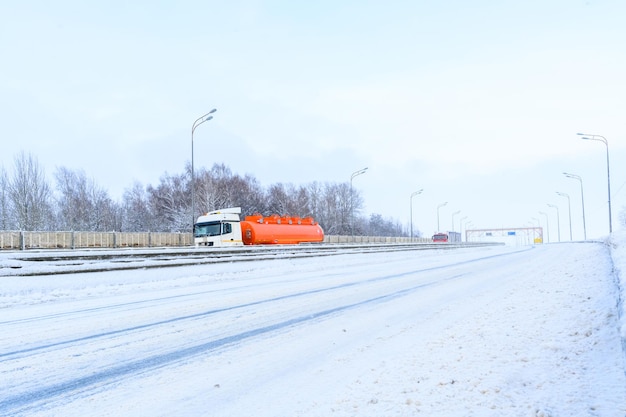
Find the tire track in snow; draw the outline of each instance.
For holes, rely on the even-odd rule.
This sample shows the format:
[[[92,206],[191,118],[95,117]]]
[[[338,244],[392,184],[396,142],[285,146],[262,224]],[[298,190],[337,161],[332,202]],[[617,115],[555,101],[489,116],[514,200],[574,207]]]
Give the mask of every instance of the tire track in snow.
[[[23,392],[0,400],[0,414],[7,415],[26,412],[37,407],[41,409],[42,405],[51,401],[72,401],[67,395],[90,392],[132,376],[151,371],[218,350],[225,347],[235,345],[256,337],[287,329],[304,323],[316,321],[351,309],[388,301],[405,296],[428,287],[432,287],[461,278],[468,273],[465,272],[444,278],[419,284],[385,294],[315,312],[248,330],[239,333],[170,352],[157,354],[95,372],[95,373]],[[212,314],[301,296],[344,288],[362,284],[393,279],[436,270],[440,271],[451,267],[479,262],[498,257],[513,255],[523,251],[518,251],[467,260],[451,264],[410,271],[373,278],[366,281],[354,282],[291,294],[244,304],[171,319],[75,339],[9,353],[1,356],[5,358],[19,354],[28,353],[129,332],[179,321],[205,317]]]
[[[52,343],[44,345],[30,347],[9,352],[0,353],[0,362],[18,357],[25,354],[47,350],[77,343],[85,342],[118,335],[135,331],[139,331],[189,320],[193,320],[210,316],[216,314],[289,299],[356,286],[395,279],[410,275],[435,271],[490,259],[497,257],[513,255],[530,249],[487,256],[463,261],[452,264],[443,265],[373,278],[363,281],[356,281],[333,286],[309,290],[281,296],[202,312],[135,326]],[[165,297],[137,302],[119,304],[114,307],[148,303],[169,299],[190,296],[187,294],[170,297]],[[57,317],[66,314],[71,314],[108,309],[112,306],[80,310],[79,312],[63,313],[46,317]],[[431,285],[446,281],[438,280],[425,284]],[[0,324],[13,324],[10,322],[0,322]],[[24,318],[14,322],[23,322]],[[33,318],[25,320],[33,321]]]
[[[179,361],[215,351],[225,346],[237,344],[245,340],[308,322],[317,320],[348,310],[375,303],[382,302],[405,296],[416,291],[459,279],[467,274],[463,273],[445,279],[421,284],[390,293],[306,315],[258,328],[168,353],[159,354],[117,366],[83,377],[52,385],[4,399],[0,401],[0,412],[23,412],[33,407],[37,407],[41,402],[65,395],[69,392],[84,391],[89,387],[100,386],[113,383],[121,378],[164,367]],[[402,273],[406,275],[411,273]]]

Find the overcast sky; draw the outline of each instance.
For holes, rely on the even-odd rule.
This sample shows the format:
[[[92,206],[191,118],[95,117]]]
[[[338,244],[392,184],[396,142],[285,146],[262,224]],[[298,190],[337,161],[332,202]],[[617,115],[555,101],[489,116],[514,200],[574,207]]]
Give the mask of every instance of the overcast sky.
[[[15,156],[23,150],[37,156],[51,182],[57,166],[83,170],[116,200],[135,182],[157,185],[161,174],[180,174],[191,159],[191,127],[195,119],[215,107],[214,119],[198,127],[194,136],[194,165],[208,167],[222,162],[238,174],[252,174],[265,186],[275,183],[349,182],[352,173],[366,166],[368,171],[352,180],[364,198],[365,214],[377,213],[409,225],[411,193],[422,188],[423,193],[413,198],[413,224],[427,236],[437,230],[437,206],[448,201],[439,211],[439,229],[458,230],[461,219],[473,228],[528,227],[538,220],[544,228],[549,218],[551,242],[557,240],[557,211],[546,204],[558,204],[561,240],[569,240],[568,200],[556,191],[570,195],[573,239],[583,239],[580,183],[563,175],[566,171],[583,177],[587,237],[599,237],[608,234],[606,148],[602,142],[582,140],[576,132],[604,135],[609,142],[614,230],[620,229],[620,214],[626,204],[626,16],[624,0],[427,1],[423,0],[218,1],[26,1],[4,2],[0,9],[0,128],[2,144],[0,163],[10,174]]]

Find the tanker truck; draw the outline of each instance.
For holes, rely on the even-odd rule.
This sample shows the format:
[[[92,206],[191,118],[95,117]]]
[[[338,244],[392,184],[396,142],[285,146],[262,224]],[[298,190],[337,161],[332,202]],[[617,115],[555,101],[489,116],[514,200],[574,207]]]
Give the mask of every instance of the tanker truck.
[[[310,217],[296,217],[273,215],[265,217],[260,214],[245,217],[244,221],[240,221],[241,207],[233,207],[209,212],[198,217],[197,221],[194,226],[194,241],[196,246],[230,246],[276,244],[297,244],[305,242],[322,242],[324,238],[323,229]]]

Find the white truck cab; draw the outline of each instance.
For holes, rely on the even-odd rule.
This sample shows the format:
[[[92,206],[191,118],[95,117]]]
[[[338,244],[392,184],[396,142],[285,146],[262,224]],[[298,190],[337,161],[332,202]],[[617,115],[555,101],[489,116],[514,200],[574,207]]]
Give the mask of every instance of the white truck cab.
[[[209,212],[204,215],[200,216],[194,226],[194,242],[196,246],[243,246],[240,219],[241,207],[233,207]]]

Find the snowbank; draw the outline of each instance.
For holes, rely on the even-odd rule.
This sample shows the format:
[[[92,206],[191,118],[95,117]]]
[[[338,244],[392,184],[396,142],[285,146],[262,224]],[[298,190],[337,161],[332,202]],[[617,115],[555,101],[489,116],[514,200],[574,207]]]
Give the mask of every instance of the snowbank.
[[[607,241],[611,252],[611,256],[613,261],[616,280],[616,284],[619,290],[618,310],[620,321],[620,332],[622,339],[622,343],[626,354],[626,318],[624,314],[624,302],[626,299],[626,232],[619,233],[615,233]]]

